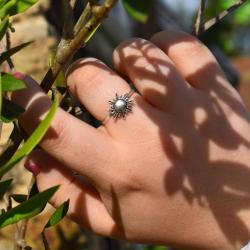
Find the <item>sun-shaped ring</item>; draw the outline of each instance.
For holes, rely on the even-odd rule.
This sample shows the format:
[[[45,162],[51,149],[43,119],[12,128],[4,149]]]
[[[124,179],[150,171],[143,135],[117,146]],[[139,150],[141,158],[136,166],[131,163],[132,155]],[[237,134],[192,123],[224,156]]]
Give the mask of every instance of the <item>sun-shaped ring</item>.
[[[109,111],[109,117],[116,119],[123,118],[125,118],[128,114],[132,112],[132,109],[134,105],[134,101],[130,99],[134,92],[134,90],[131,90],[130,92],[123,95],[118,95],[116,92],[116,97],[111,101],[109,101],[109,106],[110,104]]]

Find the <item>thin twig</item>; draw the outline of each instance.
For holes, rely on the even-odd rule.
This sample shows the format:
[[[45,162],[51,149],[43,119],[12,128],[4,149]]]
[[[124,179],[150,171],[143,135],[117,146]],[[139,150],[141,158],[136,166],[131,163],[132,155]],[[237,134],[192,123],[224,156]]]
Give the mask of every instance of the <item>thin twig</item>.
[[[84,10],[83,11],[76,24],[74,28],[74,34],[77,35],[77,34],[85,24],[89,18],[91,14],[91,8],[89,3],[87,3]]]
[[[223,19],[230,14],[247,2],[247,0],[240,0],[238,1],[233,5],[221,13],[217,16],[211,19],[205,23],[204,27],[204,31],[206,31],[212,27]]]
[[[15,243],[14,250],[21,250],[23,249],[23,245],[26,244],[25,238],[27,230],[28,224],[29,219],[25,219],[21,221],[20,226],[17,232],[16,233],[16,239]],[[31,192],[33,186],[35,182],[35,179],[33,175],[31,178],[31,180],[28,186],[28,191],[27,200],[29,199]]]
[[[204,27],[204,22],[205,18],[204,16],[205,12],[206,0],[200,0],[200,4],[196,20],[195,27],[195,32],[197,36],[203,31]]]
[[[92,11],[90,19],[82,28],[73,39],[69,41],[63,39],[59,44],[55,62],[48,71],[42,81],[41,86],[46,93],[51,87],[59,73],[68,61],[69,61],[79,48],[85,44],[85,42],[89,36],[100,24],[108,15],[109,12],[118,0],[107,0],[100,6],[96,6],[96,8],[92,7],[91,10]]]
[[[64,39],[72,39],[74,34],[73,29],[74,31],[74,17],[72,5],[70,4],[69,0],[64,0],[62,1],[63,11],[63,15],[64,21],[62,37]]]
[[[9,31],[7,31],[6,34],[6,50],[9,50],[11,47],[11,39]],[[7,57],[7,62],[10,68],[10,71],[14,73],[16,71],[15,68],[14,64],[10,56],[8,59]]]
[[[43,230],[41,234],[44,246],[44,249],[46,250],[50,250],[49,244],[46,237],[45,231]]]

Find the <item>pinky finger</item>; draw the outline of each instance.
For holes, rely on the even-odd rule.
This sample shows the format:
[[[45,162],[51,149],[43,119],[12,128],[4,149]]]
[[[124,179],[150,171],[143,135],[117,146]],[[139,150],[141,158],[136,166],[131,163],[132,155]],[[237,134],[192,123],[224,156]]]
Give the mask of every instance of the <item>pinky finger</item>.
[[[69,209],[67,214],[71,219],[87,228],[95,233],[106,236],[111,236],[114,234],[117,238],[119,233],[117,229],[116,224],[106,209],[96,190],[79,176],[75,175],[68,169],[50,156],[42,150],[36,150],[31,154],[26,162],[26,167],[36,173],[37,184],[40,191],[42,191],[56,185],[60,185],[60,187],[53,197],[50,202],[54,207],[58,207],[65,201],[69,199],[70,201]]]

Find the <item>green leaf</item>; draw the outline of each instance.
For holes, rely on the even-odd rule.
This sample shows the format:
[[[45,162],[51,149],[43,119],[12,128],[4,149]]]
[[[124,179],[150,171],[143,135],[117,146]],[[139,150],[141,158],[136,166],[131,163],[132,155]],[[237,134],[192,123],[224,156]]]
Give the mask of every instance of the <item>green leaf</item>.
[[[0,18],[3,18],[8,15],[12,16],[25,11],[39,1],[37,0],[10,0],[2,6],[0,10]]]
[[[17,0],[17,13],[20,13],[25,11],[29,8],[31,7],[39,1],[37,0]]]
[[[44,230],[46,228],[52,227],[56,225],[64,218],[68,211],[69,207],[69,200],[66,201],[57,208],[55,212],[54,212],[45,226]]]
[[[54,87],[59,88],[66,88],[67,84],[66,86],[66,81],[65,74],[61,71],[60,71],[56,79],[53,84]],[[50,51],[49,58],[49,67],[50,67],[54,64],[56,55],[56,49],[55,51],[54,49]]]
[[[0,8],[1,8],[10,0],[1,0],[0,3]]]
[[[34,196],[39,193],[38,186],[37,188],[37,183],[36,180],[32,186],[29,196],[30,198]]]
[[[33,42],[26,42],[28,43],[24,43],[18,46],[12,48],[4,52],[0,55],[0,64],[1,64],[13,55],[24,48],[31,44]]]
[[[2,101],[2,110],[1,114],[0,119],[2,122],[7,123],[11,122],[17,118],[18,116],[24,112],[25,112],[25,109],[24,109],[20,106],[12,101],[9,100],[5,98],[3,98]]]
[[[0,14],[0,19],[2,19],[6,17],[6,16],[11,14],[15,8],[15,6],[16,0],[10,0],[6,2],[5,3],[2,7],[1,5]]]
[[[121,0],[123,1],[123,5],[128,14],[134,19],[139,22],[145,23],[148,20],[151,7],[152,3],[153,0]]]
[[[89,42],[90,40],[94,35],[100,26],[100,24],[96,26],[95,29],[92,30],[85,40],[85,44]]]
[[[23,194],[13,194],[9,197],[14,198],[12,199],[18,203],[21,203],[27,200],[27,195]]]
[[[12,157],[4,166],[0,167],[0,178],[1,178],[12,168],[21,160],[31,152],[39,143],[43,137],[46,133],[55,114],[58,106],[59,104],[59,98],[57,95],[54,102],[49,112],[46,116],[45,118],[38,126],[28,139],[19,150],[15,152],[15,153]]]
[[[12,182],[12,179],[10,179],[0,182],[0,199],[2,199],[4,195],[9,188]]]
[[[19,79],[18,79],[11,74],[6,73],[2,73],[2,91],[13,91],[20,90],[26,88],[26,85],[24,81]]]
[[[250,24],[250,4],[246,4],[243,6],[238,10],[234,13],[234,17],[237,24],[242,25],[246,25]]]
[[[6,17],[1,21],[0,26],[0,41],[1,41],[7,31],[7,30],[9,26],[9,20],[8,16]]]
[[[28,200],[24,202],[7,212],[0,216],[0,228],[2,228],[8,225],[16,223],[21,220],[26,219],[33,217],[41,212],[42,212],[50,198],[54,195],[54,193],[58,190],[59,186],[55,186],[55,187],[50,188],[34,196]]]

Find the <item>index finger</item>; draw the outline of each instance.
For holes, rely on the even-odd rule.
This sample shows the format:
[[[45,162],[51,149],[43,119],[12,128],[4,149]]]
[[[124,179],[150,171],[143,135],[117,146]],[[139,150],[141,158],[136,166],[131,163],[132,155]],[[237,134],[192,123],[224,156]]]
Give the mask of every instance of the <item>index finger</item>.
[[[43,149],[62,163],[76,171],[80,174],[87,176],[93,183],[100,182],[100,179],[105,179],[105,172],[109,172],[105,168],[102,163],[107,161],[110,158],[112,145],[110,137],[105,133],[74,117],[60,108],[57,111],[48,131],[40,144]],[[26,132],[30,134],[38,125],[41,121],[43,116],[47,113],[52,103],[48,96],[44,93],[34,80],[28,77],[24,77],[27,84],[27,88],[13,93],[12,98],[14,101],[26,109],[26,111],[19,119],[20,123]],[[109,166],[109,163],[104,165]]]

